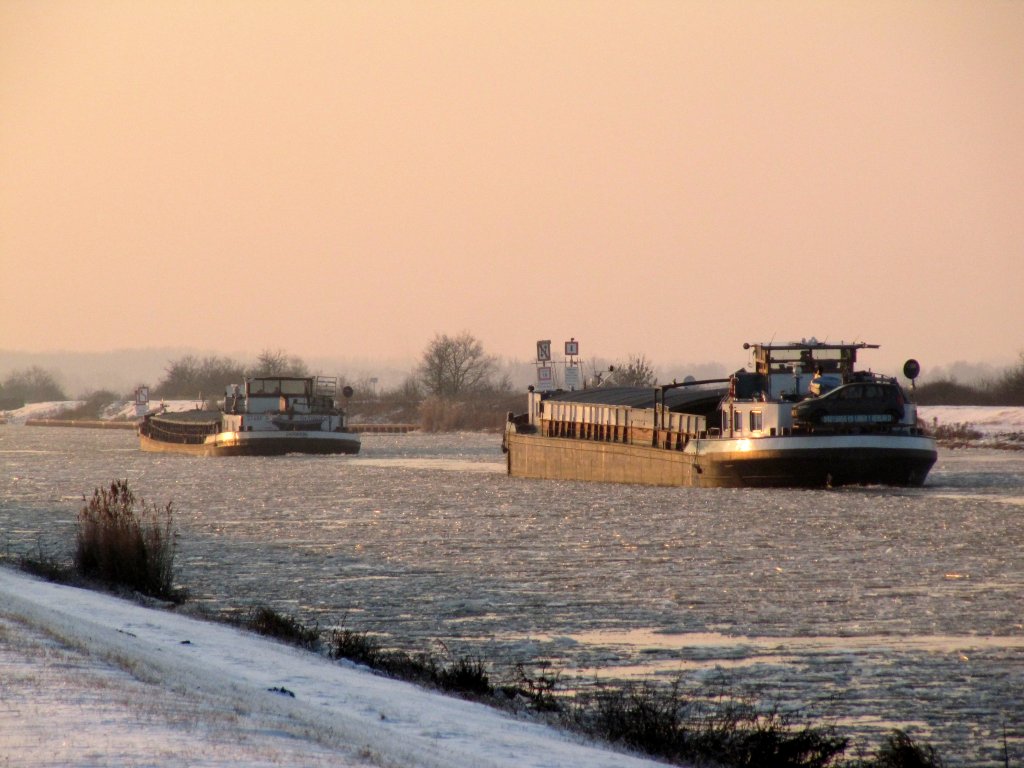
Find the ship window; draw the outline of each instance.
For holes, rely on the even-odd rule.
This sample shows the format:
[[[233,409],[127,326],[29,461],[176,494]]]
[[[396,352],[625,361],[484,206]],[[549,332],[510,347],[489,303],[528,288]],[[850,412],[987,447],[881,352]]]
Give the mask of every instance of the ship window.
[[[737,410],[734,414],[734,431],[739,432],[743,432],[743,413]]]
[[[726,411],[722,411],[722,431],[729,431],[729,415]]]
[[[249,390],[250,394],[259,395],[276,395],[280,394],[280,380],[274,379],[253,379],[249,385]]]
[[[749,421],[750,431],[754,432],[761,431],[763,427],[762,416],[762,411],[751,411]]]

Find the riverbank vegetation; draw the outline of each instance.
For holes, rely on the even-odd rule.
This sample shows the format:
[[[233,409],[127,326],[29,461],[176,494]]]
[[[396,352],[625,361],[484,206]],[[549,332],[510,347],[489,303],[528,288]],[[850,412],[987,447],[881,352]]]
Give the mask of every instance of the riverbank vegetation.
[[[38,366],[32,366],[26,369],[12,372],[0,383],[0,410],[11,410],[23,407],[26,403],[37,402],[65,401],[69,399],[57,380],[57,375]]]
[[[74,420],[101,420],[106,418],[106,411],[113,404],[118,402],[122,399],[115,393],[109,390],[98,390],[84,394],[80,399],[78,404],[61,412],[60,418]]]
[[[920,405],[969,405],[992,406],[1024,406],[1024,352],[1018,363],[992,378],[973,384],[962,383],[950,378],[924,382],[914,390],[913,399]]]
[[[129,589],[146,596],[166,600],[175,600],[181,598],[174,588],[173,564],[176,545],[171,502],[162,508],[137,500],[127,481],[115,480],[106,488],[98,488],[79,513],[74,560],[75,573],[84,579],[97,581],[108,586]]]
[[[175,586],[174,561],[177,545],[177,534],[173,524],[173,503],[161,507],[136,498],[127,481],[115,479],[108,487],[97,488],[78,513],[72,563],[67,563],[39,549],[36,553],[14,559],[20,569],[50,581],[82,587],[99,587],[122,593],[134,594],[180,604],[187,599],[187,592]]]

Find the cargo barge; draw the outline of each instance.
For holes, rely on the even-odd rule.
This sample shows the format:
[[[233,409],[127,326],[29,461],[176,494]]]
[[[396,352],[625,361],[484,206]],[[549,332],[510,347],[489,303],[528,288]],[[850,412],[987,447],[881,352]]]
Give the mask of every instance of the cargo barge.
[[[320,454],[357,454],[360,448],[360,436],[346,425],[345,411],[338,407],[338,383],[335,377],[316,376],[309,377],[266,376],[246,379],[243,385],[233,385],[227,388],[223,407],[218,410],[159,411],[145,415],[139,425],[140,448],[144,451],[178,453],[199,456],[268,456],[295,453]],[[346,386],[341,393],[347,399],[353,392]]]
[[[593,388],[570,392],[540,392],[530,387],[526,414],[508,416],[503,441],[508,474],[519,477],[694,487],[828,487],[847,485],[922,486],[937,457],[935,442],[918,424],[916,408],[896,379],[856,370],[857,351],[879,347],[863,343],[828,343],[811,341],[745,344],[744,349],[752,350],[753,365],[724,379],[676,382],[652,388]],[[903,370],[913,380],[920,367],[911,359]]]

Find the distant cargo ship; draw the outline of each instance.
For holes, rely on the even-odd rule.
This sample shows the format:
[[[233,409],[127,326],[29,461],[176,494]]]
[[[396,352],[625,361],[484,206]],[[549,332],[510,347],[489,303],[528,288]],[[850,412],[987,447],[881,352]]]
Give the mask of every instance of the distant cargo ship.
[[[264,456],[294,453],[331,454],[357,454],[360,448],[360,436],[346,427],[345,412],[337,406],[337,378],[323,376],[303,377],[267,376],[246,379],[243,385],[233,385],[227,389],[223,408],[219,410],[196,410],[180,412],[159,412],[147,414],[139,425],[140,447],[145,451],[180,453],[201,456]],[[351,389],[346,386],[343,395],[351,396]]]
[[[922,486],[937,457],[935,441],[918,426],[916,408],[895,379],[855,370],[858,350],[879,348],[865,343],[823,343],[813,339],[799,342],[743,344],[753,351],[753,371],[742,370],[727,379],[675,382],[653,388],[594,388],[575,391],[540,392],[530,388],[527,413],[508,417],[503,442],[510,476],[694,487],[825,487],[845,485]],[[916,378],[920,367],[911,359],[903,369],[908,378]]]

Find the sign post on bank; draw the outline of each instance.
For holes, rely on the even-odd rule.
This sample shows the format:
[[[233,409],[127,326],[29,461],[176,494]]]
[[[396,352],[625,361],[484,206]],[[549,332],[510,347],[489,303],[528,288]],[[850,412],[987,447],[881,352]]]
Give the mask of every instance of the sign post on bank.
[[[551,339],[546,340],[538,340],[536,344],[537,352],[537,388],[541,391],[549,391],[554,388],[553,371],[551,367]]]

